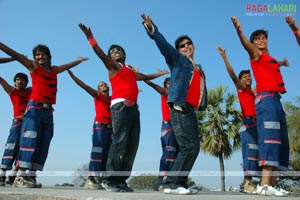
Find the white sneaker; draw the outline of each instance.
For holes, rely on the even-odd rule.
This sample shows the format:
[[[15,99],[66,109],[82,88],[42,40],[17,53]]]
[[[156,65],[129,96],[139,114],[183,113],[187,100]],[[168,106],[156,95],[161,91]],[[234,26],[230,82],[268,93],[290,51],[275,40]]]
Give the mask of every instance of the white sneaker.
[[[269,185],[262,185],[264,186],[257,185],[257,194],[268,196],[287,196],[284,193]]]
[[[165,188],[164,191],[165,194],[179,194],[184,195],[193,193],[191,192],[192,191],[183,187],[179,187],[175,189]]]
[[[282,188],[278,187],[275,188],[281,192],[286,196],[290,194],[290,192]]]
[[[190,187],[187,189],[190,190],[191,194],[197,194],[199,192],[198,189]]]

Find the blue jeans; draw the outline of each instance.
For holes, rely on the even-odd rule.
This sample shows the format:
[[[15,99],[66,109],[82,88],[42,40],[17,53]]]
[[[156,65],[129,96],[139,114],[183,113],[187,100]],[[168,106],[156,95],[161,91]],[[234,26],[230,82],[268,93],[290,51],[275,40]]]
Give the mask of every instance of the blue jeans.
[[[139,143],[140,133],[140,115],[137,103],[131,106],[127,106],[124,102],[121,102],[116,104],[111,107],[112,123],[113,130],[111,147],[109,151],[108,156],[106,167],[107,171],[107,176],[104,180],[110,184],[114,184],[125,183],[126,179],[129,178],[137,151]]]
[[[258,147],[258,136],[257,131],[256,120],[255,119],[245,118],[241,126],[240,131],[240,136],[242,147],[243,168],[244,174],[246,176],[259,176],[261,171],[259,166],[258,163],[259,158]]]
[[[20,142],[20,149],[18,162],[20,168],[36,170],[43,170],[44,165],[47,157],[48,156],[48,152],[53,135],[54,128],[53,117],[53,108],[44,108],[42,104],[36,101],[31,101],[31,99],[28,103],[26,113],[25,111],[24,119],[22,125],[22,132]]]
[[[164,121],[162,122],[161,133],[161,137],[162,155],[160,161],[160,165],[159,169],[160,173],[160,176],[166,176],[171,169],[174,163],[178,153],[178,146],[174,133],[173,128],[170,121]]]
[[[11,126],[9,135],[6,142],[5,147],[4,153],[2,159],[1,165],[1,169],[5,169],[8,170],[12,169],[12,166],[14,162],[18,156],[19,150],[20,137],[21,133],[22,120],[15,119],[14,118]]]
[[[171,108],[170,112],[171,116],[171,121],[174,131],[175,137],[179,147],[178,153],[170,173],[167,177],[164,182],[165,185],[174,185],[178,186],[182,185],[186,185],[187,180],[190,172],[198,155],[200,146],[199,145],[199,139],[198,122],[196,113],[194,109],[188,104],[183,107],[183,112]]]
[[[107,157],[111,142],[112,129],[111,125],[101,123],[97,122],[94,122],[93,127],[92,144],[92,148],[90,156],[89,169],[89,176],[100,176],[101,171],[102,173],[106,171],[106,165]]]
[[[257,93],[256,104],[257,124],[259,148],[259,158],[260,156],[259,165],[262,166],[272,166],[277,168],[281,170],[288,170],[289,160],[289,144],[288,133],[285,115],[282,105],[280,101],[281,96],[275,92],[263,92],[258,94]]]

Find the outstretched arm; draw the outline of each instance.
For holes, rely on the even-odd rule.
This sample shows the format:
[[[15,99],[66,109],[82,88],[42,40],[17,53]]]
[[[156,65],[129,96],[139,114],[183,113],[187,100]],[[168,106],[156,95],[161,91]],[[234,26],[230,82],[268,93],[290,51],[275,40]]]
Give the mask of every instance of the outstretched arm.
[[[245,49],[248,53],[250,57],[250,59],[255,61],[259,59],[262,53],[262,52],[253,45],[245,36],[242,31],[242,29],[241,25],[239,21],[236,17],[231,17],[231,20],[235,28],[240,39],[241,43]]]
[[[135,72],[136,76],[136,78],[138,81],[143,80],[151,80],[157,78],[166,74],[169,74],[169,72],[165,70],[158,70],[158,72],[154,74],[147,74],[147,75],[137,72]]]
[[[121,65],[119,65],[119,63],[113,60],[103,52],[103,51],[98,44],[92,33],[91,28],[86,27],[83,23],[80,23],[79,26],[80,28],[87,38],[89,42],[89,43],[98,57],[100,58],[106,67],[109,72],[110,72],[110,76],[112,76],[121,69]]]
[[[1,42],[0,43],[0,49],[10,56],[14,59],[21,63],[21,64],[27,68],[30,72],[35,70],[37,66],[36,66],[34,61],[30,60],[25,56],[21,54],[18,53],[12,49]]]
[[[99,96],[97,95],[99,95],[97,90],[94,89],[87,85],[77,77],[74,75],[72,71],[68,69],[69,70],[67,70],[70,76],[75,82],[78,85],[82,88],[93,97],[95,98]]]
[[[0,63],[9,63],[7,62],[15,61],[15,59],[11,57],[7,58],[0,58]]]
[[[293,16],[286,16],[285,18],[286,22],[289,26],[293,32],[297,41],[299,46],[300,46],[300,32],[298,27],[295,22],[295,20],[291,17]]]
[[[163,95],[167,95],[167,91],[166,88],[164,88],[156,84],[149,80],[148,80],[143,81],[147,84],[159,93],[159,94]]]
[[[13,91],[14,87],[8,84],[6,80],[4,80],[0,75],[0,83],[4,90],[5,90],[7,94],[9,94]]]
[[[233,81],[235,85],[238,90],[242,90],[246,88],[245,87],[240,80],[236,75],[231,65],[228,60],[225,49],[220,46],[217,47],[217,48],[225,64],[227,71],[229,75]]]
[[[71,68],[76,66],[82,62],[88,60],[88,58],[84,57],[78,57],[78,59],[72,62],[58,66],[56,69],[57,69],[57,73],[60,73]]]
[[[277,63],[280,67],[283,66],[289,67],[289,63],[286,57],[281,61],[277,61]]]

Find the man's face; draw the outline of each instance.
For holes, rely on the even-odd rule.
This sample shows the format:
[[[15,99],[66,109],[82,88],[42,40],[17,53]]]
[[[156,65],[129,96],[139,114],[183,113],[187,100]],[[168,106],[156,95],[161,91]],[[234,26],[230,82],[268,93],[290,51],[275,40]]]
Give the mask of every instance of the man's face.
[[[179,50],[180,53],[184,55],[189,57],[193,57],[194,52],[195,48],[193,44],[190,40],[186,39],[185,39],[183,40],[182,40],[178,46]]]
[[[248,87],[251,87],[252,82],[252,78],[251,74],[247,73],[245,73],[245,75],[244,73],[240,79],[242,83]]]
[[[100,93],[104,93],[109,92],[109,86],[104,82],[100,82],[98,86],[98,90]]]
[[[15,81],[15,84],[16,88],[21,89],[25,89],[27,85],[27,84],[25,80],[26,79],[20,78],[22,77],[17,77]]]
[[[262,34],[258,35],[253,41],[253,45],[257,48],[261,50],[266,49],[267,49],[268,43],[268,41],[266,37]]]
[[[35,61],[40,65],[48,65],[49,62],[49,58],[47,54],[42,51],[37,50],[37,51],[35,55]]]
[[[125,62],[125,56],[121,48],[120,47],[116,47],[112,49],[109,51],[109,53],[110,57],[114,60],[119,62],[123,62],[121,63]]]

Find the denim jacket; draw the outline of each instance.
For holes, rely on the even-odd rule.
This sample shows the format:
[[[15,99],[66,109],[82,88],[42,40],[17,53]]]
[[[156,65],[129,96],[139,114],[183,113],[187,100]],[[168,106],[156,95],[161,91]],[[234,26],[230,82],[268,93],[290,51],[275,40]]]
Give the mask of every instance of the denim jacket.
[[[150,38],[154,40],[162,55],[164,56],[170,70],[171,71],[170,84],[168,91],[168,104],[172,107],[174,103],[180,106],[185,106],[187,101],[185,101],[190,84],[191,79],[194,71],[194,67],[192,62],[187,57],[182,54],[171,45],[158,30],[157,26],[153,23],[153,28],[154,28],[152,33],[145,27],[146,31]],[[205,93],[202,97],[203,100],[206,100],[200,104],[199,110],[205,110],[207,104],[206,86],[203,92]],[[197,65],[201,71],[204,76],[204,74],[201,65]],[[204,104],[204,108],[200,106]],[[205,85],[205,80],[204,83]]]

